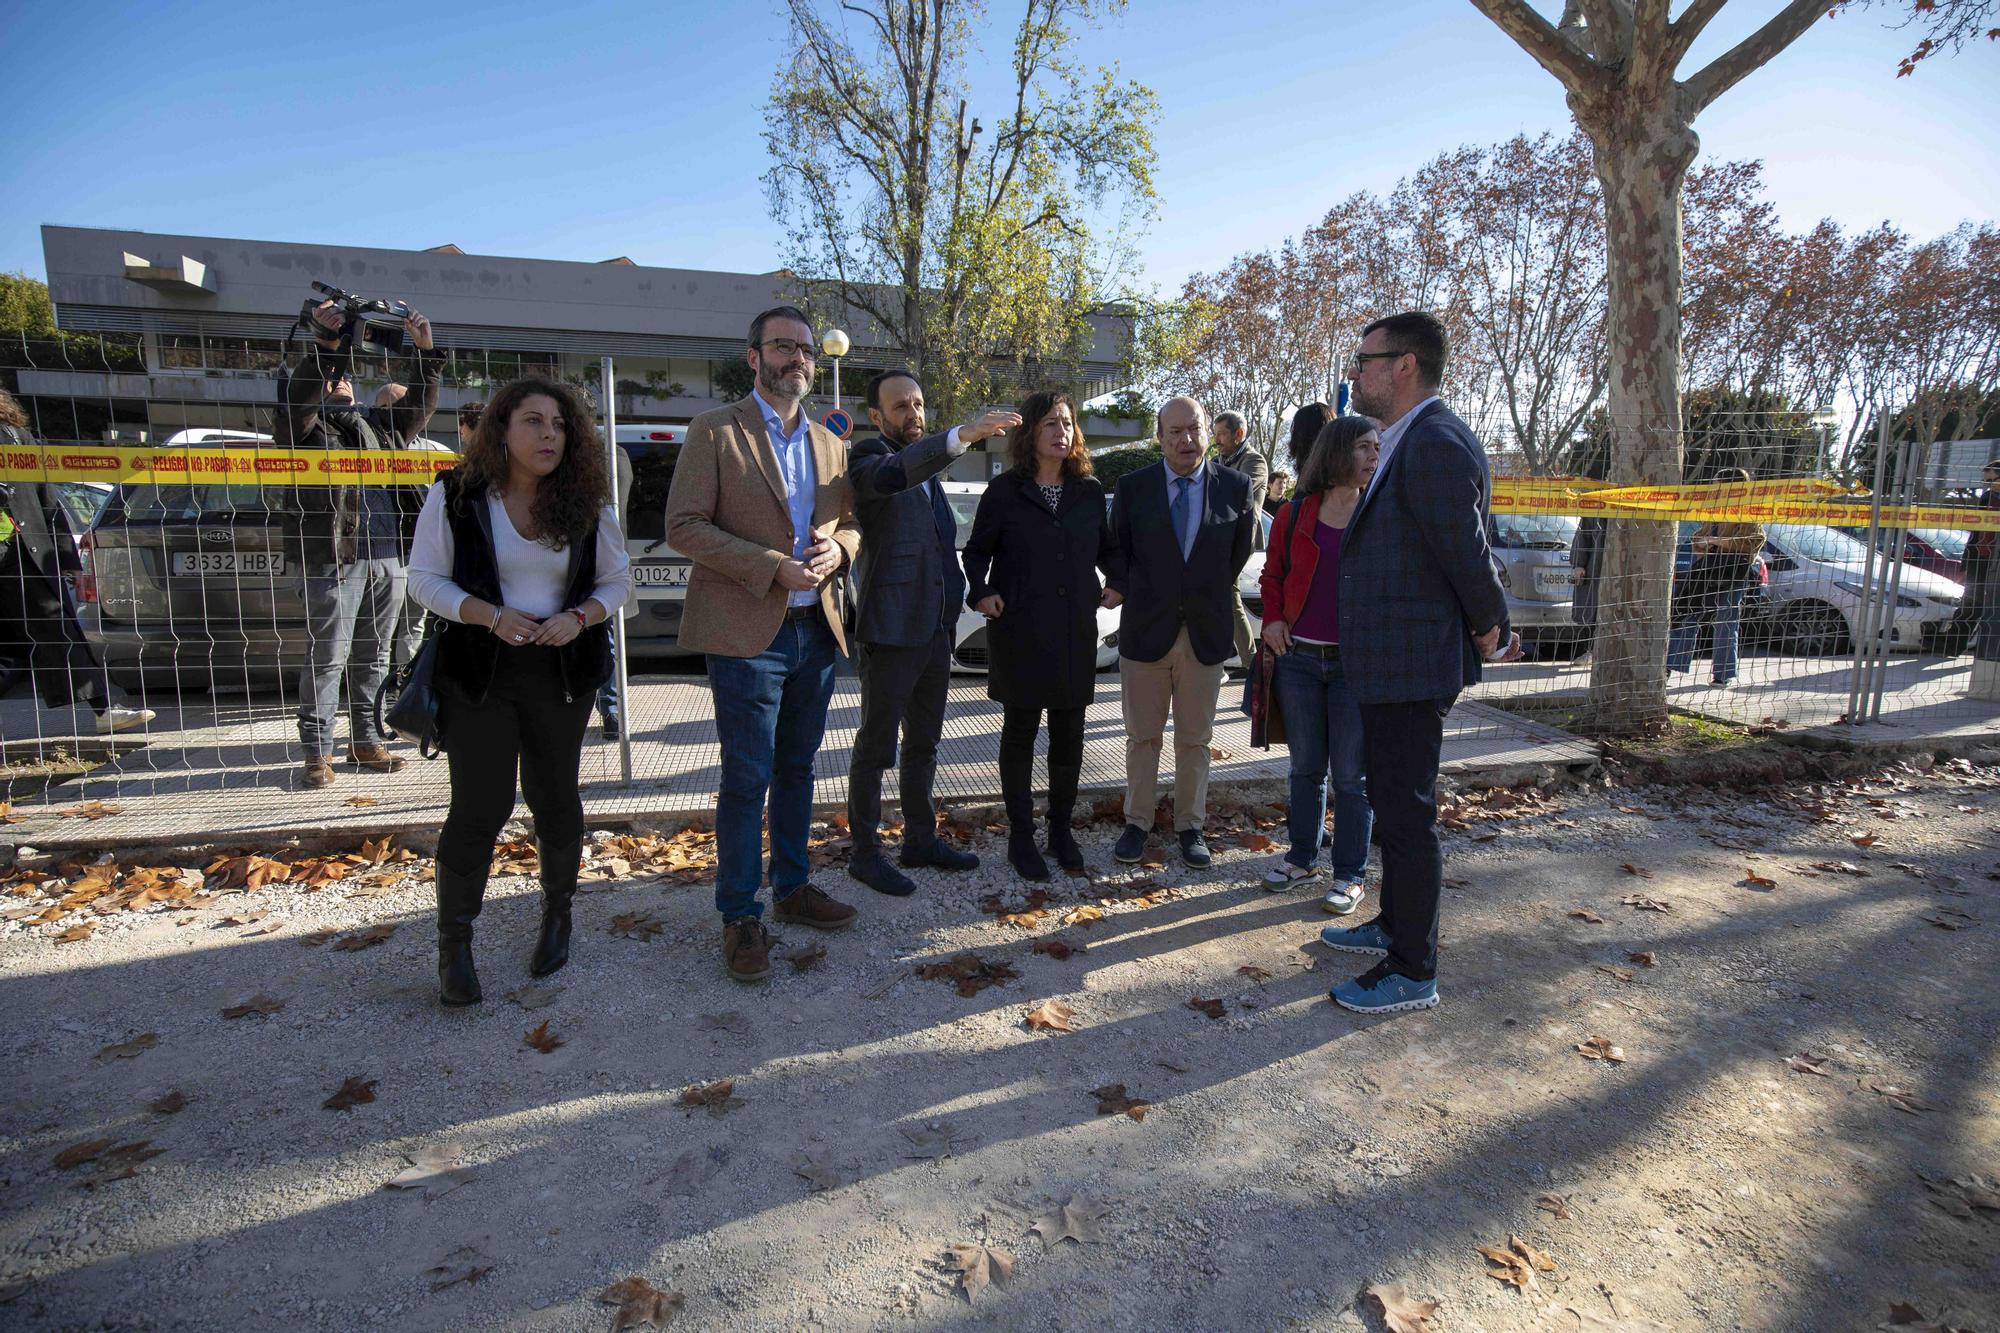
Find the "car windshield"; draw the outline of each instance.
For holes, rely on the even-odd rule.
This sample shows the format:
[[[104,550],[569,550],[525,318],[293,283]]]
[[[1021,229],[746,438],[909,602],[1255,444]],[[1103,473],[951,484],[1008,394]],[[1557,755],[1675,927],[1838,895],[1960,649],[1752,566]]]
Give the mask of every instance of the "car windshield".
[[[1867,549],[1859,542],[1829,527],[1813,525],[1775,524],[1766,528],[1770,542],[1781,548],[1784,554],[1818,562],[1844,564],[1864,564],[1867,559]]]
[[[73,483],[56,483],[54,488],[58,499],[69,517],[73,528],[79,531],[88,529],[95,520],[112,494],[113,488],[104,484]]]
[[[1928,545],[1940,555],[1951,560],[1963,560],[1967,548],[1968,538],[1967,532],[1945,529],[1913,529],[1910,534]]]
[[[1535,514],[1508,514],[1493,516],[1497,538],[1496,545],[1510,549],[1530,549],[1567,550],[1573,542],[1578,524],[1575,517]]]
[[[633,477],[623,519],[628,540],[651,543],[665,537],[665,509],[681,444],[674,442],[641,440],[621,442],[619,446],[631,460]]]
[[[239,512],[270,513],[291,511],[296,507],[285,499],[289,488],[252,485],[135,485],[120,488],[118,505],[127,520],[172,522],[196,520],[205,517]]]

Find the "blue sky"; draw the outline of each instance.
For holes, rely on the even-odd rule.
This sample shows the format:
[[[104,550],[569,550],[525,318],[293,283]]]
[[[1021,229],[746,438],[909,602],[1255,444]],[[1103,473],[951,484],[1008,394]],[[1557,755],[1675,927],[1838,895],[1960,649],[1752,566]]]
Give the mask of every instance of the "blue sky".
[[[758,271],[778,266],[780,237],[763,200],[762,106],[785,36],[774,4],[457,2],[323,5],[0,2],[8,21],[10,78],[1,88],[0,269],[42,275],[41,223],[402,247],[455,242],[468,252]],[[1559,86],[1462,0],[1267,0],[1251,5],[1142,0],[1081,43],[1080,59],[1118,63],[1160,93],[1160,214],[1142,248],[1145,282],[1162,288],[1298,232],[1355,189],[1385,190],[1440,150],[1566,126]],[[1794,228],[1828,216],[1852,228],[1889,220],[1921,236],[2000,214],[2000,43],[1928,62],[1914,79],[1893,78],[1912,34],[1885,30],[1878,9],[1827,21],[1716,104],[1698,124],[1708,156],[1763,159],[1771,199]],[[1693,58],[1713,55],[1775,5],[1733,0]],[[986,51],[1005,57],[997,23],[989,25]]]

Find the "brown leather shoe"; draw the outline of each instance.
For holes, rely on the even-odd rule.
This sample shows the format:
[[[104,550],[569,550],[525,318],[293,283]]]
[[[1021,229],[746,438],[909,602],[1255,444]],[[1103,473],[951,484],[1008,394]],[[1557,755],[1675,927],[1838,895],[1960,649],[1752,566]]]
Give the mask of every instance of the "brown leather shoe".
[[[725,968],[729,976],[741,982],[753,982],[767,978],[771,970],[769,954],[770,942],[768,933],[758,918],[744,918],[724,925],[723,933],[723,952]]]
[[[352,762],[362,768],[381,773],[394,773],[406,767],[406,759],[393,754],[383,744],[365,743],[353,745],[350,757]]]
[[[821,930],[841,930],[851,926],[859,914],[854,907],[838,902],[809,883],[774,905],[773,918],[781,923],[802,925]]]
[[[302,783],[307,788],[320,788],[331,784],[336,776],[328,756],[308,756],[303,764]]]

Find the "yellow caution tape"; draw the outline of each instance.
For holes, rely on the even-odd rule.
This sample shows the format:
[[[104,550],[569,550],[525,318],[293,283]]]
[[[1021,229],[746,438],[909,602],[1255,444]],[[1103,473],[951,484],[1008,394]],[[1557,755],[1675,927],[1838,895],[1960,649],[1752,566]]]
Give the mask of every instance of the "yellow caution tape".
[[[1670,521],[1771,522],[1865,527],[1872,512],[1864,493],[1852,492],[1818,478],[1672,485],[1615,486],[1583,478],[1500,477],[1493,479],[1493,512]],[[1880,516],[1885,526],[2000,532],[2000,510],[1938,505],[1883,505]]]
[[[274,447],[234,448],[40,444],[0,449],[0,482],[81,481],[133,485],[255,484],[280,486],[346,484],[391,485],[424,485],[459,463],[458,455],[439,451],[285,449]]]

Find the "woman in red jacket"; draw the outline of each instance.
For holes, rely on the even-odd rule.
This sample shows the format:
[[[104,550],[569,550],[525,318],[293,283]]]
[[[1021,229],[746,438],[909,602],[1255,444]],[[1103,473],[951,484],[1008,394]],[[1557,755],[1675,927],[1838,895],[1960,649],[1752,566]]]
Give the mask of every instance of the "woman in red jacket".
[[[1346,529],[1378,461],[1380,442],[1373,419],[1351,415],[1332,418],[1321,430],[1299,475],[1295,497],[1276,513],[1260,583],[1264,609],[1263,640],[1277,657],[1272,684],[1284,721],[1291,756],[1289,826],[1291,849],[1266,875],[1266,888],[1276,892],[1315,875],[1331,781],[1335,822],[1331,853],[1333,882],[1322,906],[1336,914],[1352,913],[1362,898],[1372,818],[1364,781],[1361,720],[1339,651],[1339,557]]]

